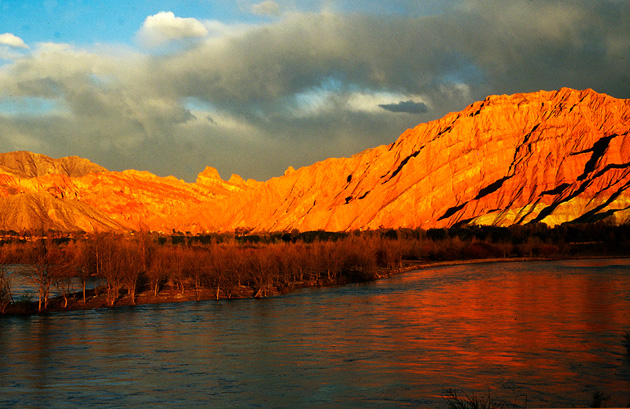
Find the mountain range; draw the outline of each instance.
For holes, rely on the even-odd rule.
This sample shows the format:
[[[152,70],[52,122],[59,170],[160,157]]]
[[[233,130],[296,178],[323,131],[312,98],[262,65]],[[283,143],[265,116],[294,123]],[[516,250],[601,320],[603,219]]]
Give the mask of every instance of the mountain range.
[[[195,183],[135,170],[113,172],[80,157],[53,158],[29,152],[0,153],[0,230],[29,231],[129,231],[142,229],[170,233],[174,231],[197,233],[241,230],[254,232],[298,230],[347,231],[357,229],[394,228],[439,228],[467,224],[503,226],[539,222],[552,226],[567,222],[590,222],[606,219],[619,224],[630,221],[630,102],[590,90],[565,89],[489,97],[435,121],[421,124],[403,133],[395,142],[363,151],[349,158],[331,158],[296,170],[290,167],[284,175],[262,182],[235,176],[223,181],[215,169],[208,167],[199,174]]]

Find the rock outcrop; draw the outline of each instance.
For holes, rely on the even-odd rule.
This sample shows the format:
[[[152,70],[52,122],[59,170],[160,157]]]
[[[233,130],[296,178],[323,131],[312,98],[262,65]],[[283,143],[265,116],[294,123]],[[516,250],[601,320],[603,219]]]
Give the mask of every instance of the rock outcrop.
[[[90,173],[106,172],[106,169],[85,159],[76,156],[66,157],[59,159],[53,159],[45,155],[33,153],[25,151],[15,151],[17,152],[0,153],[0,172],[12,174],[24,178],[29,178],[38,177],[50,174],[58,174],[71,177],[80,177]]]
[[[39,217],[51,228],[62,230],[129,230],[146,229],[167,232],[231,231],[238,228],[255,231],[312,230],[320,229],[334,231],[385,227],[434,228],[470,223],[506,226],[540,221],[549,225],[606,219],[621,223],[630,221],[630,100],[621,100],[591,91],[562,90],[489,97],[458,112],[407,131],[391,144],[370,149],[348,158],[333,158],[298,169],[289,168],[284,175],[264,182],[245,181],[236,174],[224,182],[215,169],[207,167],[192,185],[172,177],[164,178],[138,171],[110,172],[81,158],[54,159],[24,152],[0,155],[0,208],[3,214],[0,229],[29,229]]]

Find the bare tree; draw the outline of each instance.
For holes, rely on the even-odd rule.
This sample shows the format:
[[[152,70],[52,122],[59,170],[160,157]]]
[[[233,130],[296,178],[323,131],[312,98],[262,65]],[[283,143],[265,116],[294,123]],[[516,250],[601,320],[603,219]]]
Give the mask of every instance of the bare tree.
[[[338,276],[341,272],[343,268],[343,256],[339,248],[335,243],[331,242],[327,242],[324,244],[325,264],[327,273],[329,280],[336,280]]]
[[[105,236],[98,246],[97,269],[99,276],[105,279],[107,283],[107,301],[110,307],[118,300],[120,291],[123,287],[124,269],[121,262],[120,255],[118,251],[118,245],[114,237],[110,236]]]
[[[200,300],[201,292],[204,286],[204,283],[214,284],[213,263],[213,255],[211,252],[204,250],[197,250],[190,248],[187,253],[187,271],[194,284],[196,299],[198,301]]]
[[[185,291],[186,269],[186,256],[184,250],[180,247],[174,246],[170,248],[168,260],[168,266],[171,276],[175,281],[180,290],[182,295],[183,295]]]
[[[146,274],[155,297],[160,290],[161,287],[168,278],[167,269],[168,259],[168,249],[161,247],[152,249],[149,259],[149,265],[146,271]]]
[[[211,246],[209,260],[211,261],[210,270],[208,277],[209,284],[216,288],[215,295],[216,299],[219,300],[224,278],[227,272],[227,260],[225,252],[215,241]]]
[[[98,252],[97,247],[97,243],[99,239],[99,235],[93,236],[87,241],[78,241],[72,248],[68,250],[75,273],[76,277],[78,277],[81,283],[82,293],[82,300],[85,305],[86,301],[86,285],[89,278],[93,276],[98,276],[97,261],[97,256]]]
[[[113,250],[111,247],[115,244],[115,237],[108,233],[97,233],[89,236],[86,240],[79,241],[75,247],[74,261],[78,276],[81,281],[81,285],[83,294],[83,302],[86,303],[86,290],[87,280],[92,277],[104,278],[101,270],[103,263],[103,258]],[[98,286],[95,290],[98,295]]]
[[[118,257],[118,267],[122,283],[127,290],[127,293],[131,299],[131,303],[135,305],[136,301],[136,294],[140,278],[145,270],[146,261],[145,248],[142,244],[135,241],[124,240],[120,242],[117,249]]]
[[[30,252],[31,264],[28,265],[21,271],[26,280],[36,288],[38,292],[38,312],[45,310],[48,305],[51,287],[54,281],[54,275],[52,266],[55,262],[58,255],[54,248],[52,241],[48,238],[42,238],[31,244]]]
[[[249,262],[249,277],[254,285],[255,297],[266,297],[270,280],[273,275],[274,269],[277,265],[274,261],[270,252],[265,249],[254,249],[247,252],[247,258]]]
[[[4,314],[7,308],[13,301],[11,290],[11,279],[9,273],[9,266],[6,254],[3,250],[0,254],[0,314]]]
[[[278,268],[279,280],[286,285],[291,285],[294,280],[295,282],[295,277],[297,269],[297,263],[298,261],[294,253],[294,245],[284,243],[277,247],[278,255]]]
[[[227,298],[230,299],[233,297],[235,288],[241,285],[241,281],[245,275],[248,269],[248,262],[244,256],[244,252],[239,250],[232,245],[224,249],[224,257],[226,261],[225,266],[225,273],[223,273],[221,282]]]
[[[69,302],[69,296],[74,290],[73,286],[74,280],[77,276],[77,270],[75,266],[75,250],[73,244],[70,244],[63,248],[55,246],[54,253],[55,253],[54,262],[49,267],[51,273],[53,277],[53,283],[58,292],[62,297],[64,301],[63,309],[67,307]]]

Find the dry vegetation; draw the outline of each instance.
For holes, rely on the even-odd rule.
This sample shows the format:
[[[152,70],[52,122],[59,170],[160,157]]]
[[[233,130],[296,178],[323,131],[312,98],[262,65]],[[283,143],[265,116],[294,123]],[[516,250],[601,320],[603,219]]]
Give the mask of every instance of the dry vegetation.
[[[630,255],[630,226],[598,223],[561,226],[551,229],[542,224],[507,228],[479,227],[421,230],[402,229],[346,233],[310,232],[291,232],[253,235],[249,234],[218,234],[199,236],[178,235],[166,236],[144,233],[131,235],[101,234],[70,237],[53,234],[31,236],[5,233],[0,250],[0,313],[30,313],[65,309],[94,308],[152,302],[251,297],[263,297],[284,293],[296,288],[372,280],[427,263],[477,259],[501,259],[531,257],[548,258],[593,255]],[[12,291],[10,267],[35,289],[36,300],[16,299]],[[87,290],[86,281],[98,278],[103,285]],[[51,299],[53,289],[58,296]]]

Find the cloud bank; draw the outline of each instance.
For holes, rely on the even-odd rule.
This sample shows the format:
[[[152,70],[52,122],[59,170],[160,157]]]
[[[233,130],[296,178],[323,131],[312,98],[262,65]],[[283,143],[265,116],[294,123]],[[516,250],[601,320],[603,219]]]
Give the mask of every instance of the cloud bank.
[[[405,13],[380,14],[343,11],[342,5],[313,12],[281,12],[280,2],[266,1],[254,4],[249,11],[265,15],[264,22],[231,24],[176,16],[166,11],[147,17],[137,35],[153,51],[149,53],[123,45],[83,47],[43,42],[0,67],[0,150],[28,149],[54,156],[80,155],[114,170],[136,168],[192,180],[207,165],[215,166],[226,179],[232,173],[261,180],[282,174],[288,166],[300,167],[331,156],[348,156],[366,148],[392,142],[406,129],[457,110],[488,95],[570,87],[579,89],[590,88],[621,98],[630,98],[628,5],[615,1],[466,0],[428,14],[404,14],[416,7],[417,2],[399,0],[391,3]],[[187,46],[171,49],[172,43],[184,41]]]
[[[280,15],[281,9],[280,5],[274,1],[270,0],[265,1],[252,5],[251,10],[254,14],[266,16],[275,16]]]

